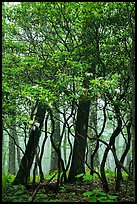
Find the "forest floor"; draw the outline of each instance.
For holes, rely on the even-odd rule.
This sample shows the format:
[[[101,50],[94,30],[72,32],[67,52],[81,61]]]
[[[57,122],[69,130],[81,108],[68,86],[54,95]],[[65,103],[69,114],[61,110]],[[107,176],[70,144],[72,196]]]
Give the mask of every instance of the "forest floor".
[[[128,189],[126,189],[126,181],[122,183],[121,188],[122,186],[121,191],[117,192],[115,192],[114,187],[115,184],[113,180],[110,179],[109,182],[110,186],[110,190],[109,194],[105,194],[102,190],[100,180],[96,178],[96,181],[84,181],[79,183],[71,184],[65,184],[60,187],[60,189],[55,192],[54,193],[55,186],[55,182],[51,182],[50,185],[46,186],[42,185],[38,187],[40,188],[35,187],[30,184],[30,185],[26,187],[21,185],[15,186],[10,185],[4,188],[2,194],[2,202],[135,202],[135,200],[133,194],[134,190],[131,182],[128,183]]]

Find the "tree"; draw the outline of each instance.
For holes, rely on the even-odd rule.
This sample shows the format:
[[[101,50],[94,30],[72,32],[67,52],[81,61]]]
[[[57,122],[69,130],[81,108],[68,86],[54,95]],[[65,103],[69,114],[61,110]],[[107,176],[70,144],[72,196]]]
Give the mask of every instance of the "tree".
[[[39,127],[36,126],[34,130],[33,129],[31,130],[29,140],[27,144],[25,153],[21,161],[21,164],[18,172],[14,181],[14,184],[27,184],[29,179],[30,173],[30,171],[35,154],[36,156],[37,145],[38,147],[39,138],[41,134],[41,130],[43,126],[43,122],[45,117],[46,109],[45,105],[41,104],[38,104],[37,111],[35,118],[35,120],[37,120],[39,124]]]
[[[122,131],[122,124],[126,116],[130,125],[131,119],[129,109],[134,113],[134,95],[132,98],[132,91],[134,91],[134,80],[131,88],[128,78],[134,78],[134,41],[131,36],[132,30],[131,22],[134,22],[134,14],[128,10],[134,11],[132,3],[102,2],[33,2],[21,2],[16,5],[4,4],[7,8],[3,16],[4,31],[5,35],[3,41],[3,114],[4,128],[11,127],[11,119],[16,121],[18,132],[22,133],[22,128],[24,139],[26,141],[26,146],[19,170],[14,183],[27,183],[31,167],[35,156],[44,122],[46,111],[50,115],[49,119],[51,123],[51,131],[47,130],[51,139],[51,143],[58,157],[58,182],[64,176],[64,181],[67,181],[66,171],[70,168],[68,179],[71,182],[75,181],[78,174],[85,173],[85,159],[88,139],[97,143],[91,158],[91,166],[89,166],[92,175],[94,172],[94,165],[93,161],[98,150],[100,150],[100,145],[103,141],[106,145],[101,166],[101,175],[105,190],[108,191],[109,187],[105,177],[105,167],[108,153],[111,146],[115,159],[115,165],[118,172],[122,168],[119,162],[115,141]],[[96,103],[97,99],[103,100],[104,104],[102,110],[104,118],[100,128],[92,127],[89,123],[89,116],[91,113],[90,104]],[[68,134],[68,140],[70,151],[68,162],[65,166],[61,151],[61,143],[66,131]],[[110,123],[109,116],[111,112],[114,124],[116,124],[114,132],[108,136],[107,140],[108,144],[102,138],[107,123]],[[56,114],[60,114],[60,126],[62,123],[62,129],[59,146],[55,144],[56,130]],[[95,138],[91,138],[90,129],[94,131]],[[16,117],[13,118],[11,112],[16,109]],[[96,126],[100,127],[100,120],[97,120]],[[131,121],[134,125],[134,114]],[[73,143],[70,138],[74,138],[74,145]],[[132,109],[130,102],[132,99]],[[134,146],[134,141],[132,136]]]
[[[83,173],[85,173],[85,154],[87,142],[87,133],[88,121],[89,113],[90,101],[86,100],[81,100],[79,103],[79,108],[78,108],[76,124],[75,133],[75,138],[73,150],[73,153],[71,166],[68,178],[69,182],[74,182],[76,179],[76,175]]]
[[[55,129],[53,137],[54,143],[57,148],[59,148],[60,138],[60,117],[58,112],[56,112],[56,109],[54,114],[55,120]],[[51,151],[51,160],[50,171],[51,173],[57,170],[58,168],[58,156],[55,150],[52,148]]]
[[[130,37],[131,35],[132,43],[130,53],[130,58],[128,66],[128,72],[132,85],[132,109],[131,107],[132,113],[132,151],[133,167],[133,172],[134,182],[135,180],[135,15],[134,8],[135,10],[134,3],[130,4],[127,1],[126,5],[127,11],[127,19],[129,27]],[[134,193],[135,195],[135,192]]]
[[[15,159],[16,158],[15,155],[15,146],[13,138],[10,137],[9,135],[9,160],[8,173],[11,174],[16,175]],[[10,130],[10,135],[11,133],[12,137],[14,137],[15,133],[16,135],[16,130],[14,128],[14,126],[12,130]]]

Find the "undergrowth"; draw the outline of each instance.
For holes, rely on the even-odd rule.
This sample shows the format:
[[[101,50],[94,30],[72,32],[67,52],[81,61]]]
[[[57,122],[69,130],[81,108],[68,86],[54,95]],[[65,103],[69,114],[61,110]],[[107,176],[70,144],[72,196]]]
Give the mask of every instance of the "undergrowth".
[[[97,189],[92,190],[94,191],[88,191],[83,193],[83,195],[88,197],[87,200],[87,202],[116,202],[118,201],[118,197],[117,195],[113,195],[107,194]]]
[[[2,172],[2,187],[4,188],[9,185],[11,185],[11,184],[14,180],[15,179],[15,175],[4,173],[6,172]]]
[[[51,189],[47,190],[43,187],[39,189],[37,193],[33,202],[87,202],[118,202],[129,201],[133,202],[134,198],[132,194],[132,183],[129,188],[128,195],[126,195],[126,197],[124,192],[125,191],[116,193],[116,192],[112,190],[111,192],[107,193],[103,192],[101,185],[100,180],[96,174],[92,175],[91,176],[88,170],[85,175],[81,174],[77,175],[77,177],[83,177],[83,181],[81,184],[77,183],[73,184],[63,184],[60,188],[57,193],[54,193]],[[3,172],[2,175],[2,198],[3,202],[31,202],[35,188],[32,184],[32,177],[30,178],[29,189],[26,186],[22,185],[11,185],[14,180],[15,176],[11,174],[7,174]],[[115,184],[115,172],[108,170],[106,170],[106,175],[108,179],[109,177],[110,184],[113,188]],[[45,174],[45,178],[47,182],[56,172],[55,172],[51,174]],[[125,172],[121,172],[125,181],[127,177],[127,176]],[[36,183],[39,183],[40,178],[37,174],[36,179]],[[57,176],[58,175],[56,175],[51,184],[53,185],[56,180]],[[123,189],[125,189],[124,187],[124,183],[122,183]]]

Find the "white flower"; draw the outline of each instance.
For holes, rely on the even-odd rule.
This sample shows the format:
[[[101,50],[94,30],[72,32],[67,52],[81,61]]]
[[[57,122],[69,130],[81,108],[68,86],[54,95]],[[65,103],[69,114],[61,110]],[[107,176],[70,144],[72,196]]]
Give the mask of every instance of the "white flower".
[[[39,128],[40,124],[41,123],[35,122],[35,126]]]
[[[93,76],[93,73],[87,73],[86,71],[85,75],[89,77],[89,76]]]
[[[25,97],[29,100],[31,100],[33,99],[29,96],[27,96]]]
[[[30,119],[29,124],[33,124],[35,122],[31,120]]]
[[[38,88],[39,85],[37,83],[34,87],[33,85],[32,88]]]
[[[100,80],[104,78],[102,77],[97,78]]]
[[[115,91],[116,93],[120,93],[120,89],[115,89]]]
[[[35,130],[36,128],[36,126],[33,126],[32,129]]]
[[[88,90],[86,88],[82,88],[82,89],[84,92]]]
[[[48,98],[46,96],[45,100],[48,102]]]

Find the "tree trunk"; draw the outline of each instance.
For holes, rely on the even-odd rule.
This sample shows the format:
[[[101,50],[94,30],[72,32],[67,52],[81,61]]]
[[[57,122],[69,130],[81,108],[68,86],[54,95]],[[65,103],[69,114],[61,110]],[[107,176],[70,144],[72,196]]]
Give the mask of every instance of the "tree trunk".
[[[135,43],[133,39],[133,42],[131,54],[131,61],[129,67],[129,68],[131,71],[130,76],[132,83],[132,94],[133,92],[132,99],[132,151],[133,167],[133,172],[134,182],[135,180],[135,65],[134,61],[135,57]]]
[[[17,167],[19,167],[21,162],[21,158],[19,146],[18,148],[19,145],[20,147],[19,142],[18,135],[16,134],[15,133],[14,137],[17,144],[18,145],[16,148],[17,152],[17,159],[18,163]]]
[[[6,161],[6,156],[5,143],[5,134],[2,140],[2,171],[5,171]]]
[[[84,99],[80,101],[79,104],[77,115],[76,125],[75,130],[75,135],[73,152],[71,165],[69,174],[68,178],[68,182],[74,182],[76,179],[77,181],[76,175],[83,173],[85,173],[85,153],[87,142],[87,138],[88,120],[89,115],[90,101],[88,100],[84,100]]]
[[[41,134],[41,130],[43,126],[44,116],[45,118],[46,109],[45,105],[39,104],[38,105],[37,112],[35,118],[38,122],[39,124],[40,122],[40,127],[35,129],[35,130],[32,129],[30,133],[29,140],[27,144],[25,153],[21,161],[21,164],[15,179],[13,183],[14,184],[27,184],[30,175],[30,171],[34,157],[35,156],[37,147],[39,142],[39,138]]]
[[[97,141],[93,142],[95,141],[89,140],[88,145],[88,163],[91,168],[91,172],[90,172],[93,176],[93,169],[98,168],[99,164],[99,157],[98,152],[99,142]],[[89,125],[95,129],[96,131],[97,129],[97,97],[94,102],[91,102],[90,109],[90,116]],[[92,130],[94,129],[90,129],[89,132],[90,137],[93,137],[97,134]]]
[[[113,102],[114,108],[116,117],[117,119],[117,126],[113,133],[112,134],[110,138],[109,145],[106,147],[103,157],[100,167],[100,169],[102,180],[103,189],[104,189],[106,193],[110,190],[109,187],[106,176],[105,171],[105,167],[106,161],[110,147],[112,147],[115,152],[115,142],[116,138],[120,133],[122,125],[122,121],[120,115],[119,105],[115,103],[114,104],[113,99],[111,95],[107,93],[108,98],[112,101],[110,102]],[[118,162],[117,162],[115,158],[116,167],[118,168],[119,166]]]
[[[130,59],[128,67],[128,72],[132,85],[132,105],[131,109],[132,115],[132,151],[133,167],[133,171],[134,185],[135,187],[135,44],[134,35],[132,41],[131,54]],[[134,193],[135,195],[135,192]]]
[[[130,148],[131,135],[130,131],[131,123],[130,121],[127,126],[127,132],[128,136],[126,146],[124,151],[120,159],[120,162],[123,164],[128,152]],[[115,189],[117,192],[120,191],[121,186],[120,185],[120,184],[123,179],[121,170],[121,166],[119,165],[117,165],[117,173],[116,182]]]
[[[66,130],[64,134],[63,147],[64,161],[65,165],[67,165],[67,133]]]
[[[9,162],[8,169],[8,173],[11,174],[15,175],[16,174],[15,161],[15,146],[14,141],[9,135]],[[14,137],[15,134],[17,134],[15,129],[11,129],[10,132],[10,134]],[[14,126],[11,127],[14,128]]]
[[[132,85],[132,151],[133,167],[133,172],[134,184],[134,188],[135,190],[135,27],[133,23],[132,22],[131,16],[131,12],[129,8],[129,2],[126,2],[127,14],[127,21],[129,25],[130,31],[132,33],[130,33],[132,40],[132,44],[130,56],[130,59],[128,67],[128,71],[129,75]],[[135,195],[135,191],[134,190],[134,195]]]
[[[54,143],[57,148],[58,148],[60,141],[60,120],[59,122],[60,118],[60,114],[55,110],[54,112],[55,122],[55,130],[53,136]],[[57,153],[53,147],[51,149],[51,160],[50,173],[55,172],[53,171],[58,170],[58,157]]]

